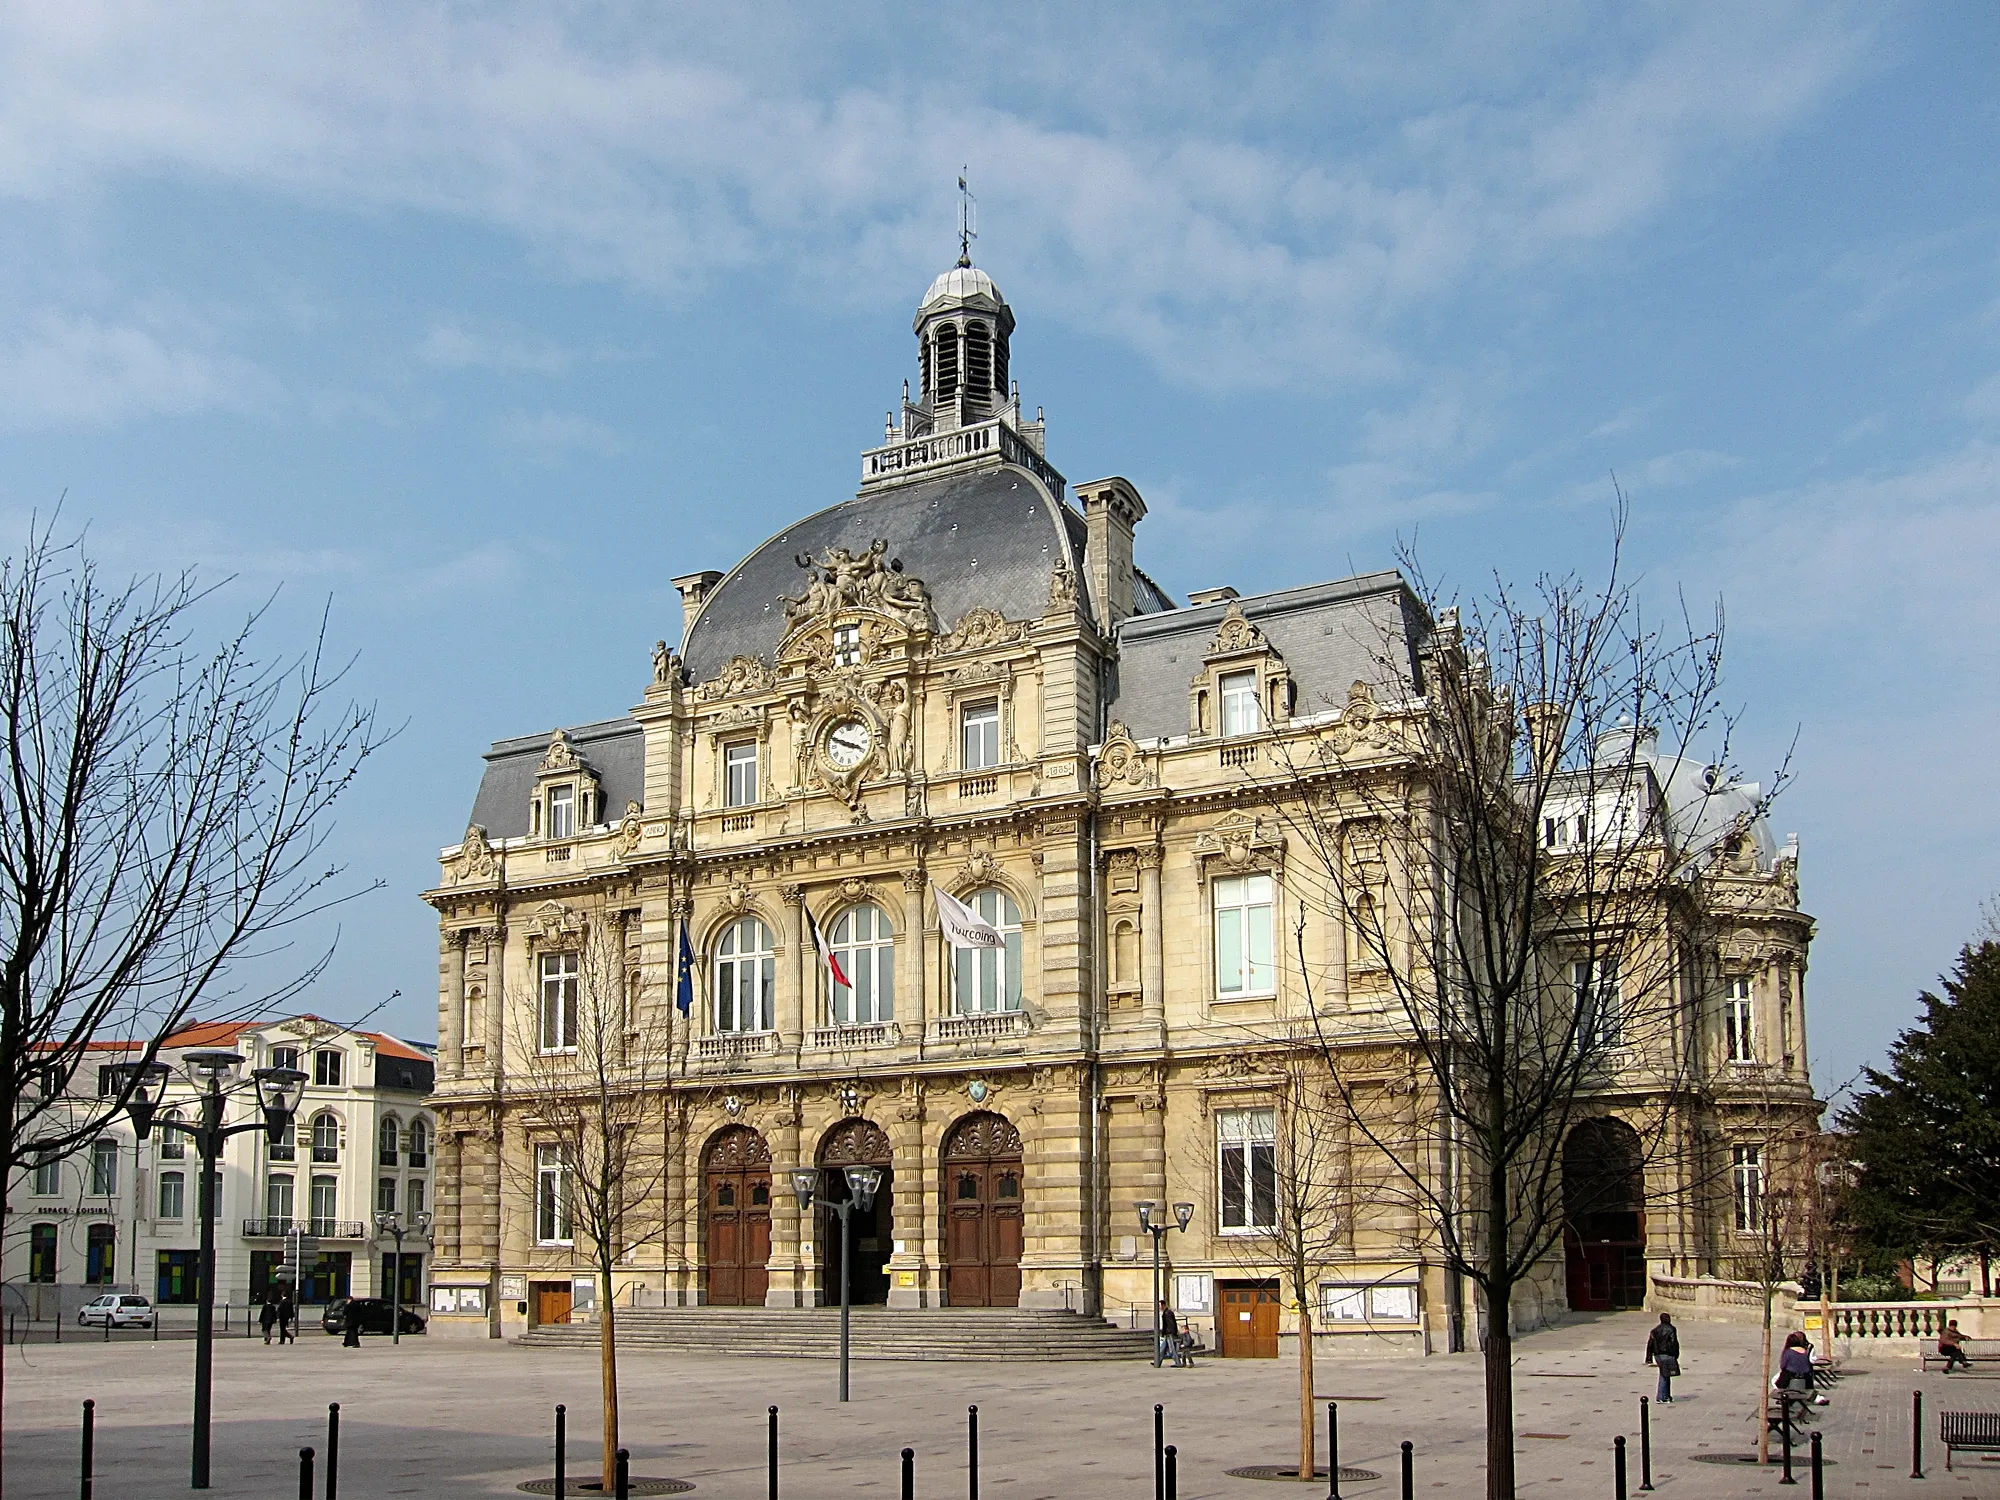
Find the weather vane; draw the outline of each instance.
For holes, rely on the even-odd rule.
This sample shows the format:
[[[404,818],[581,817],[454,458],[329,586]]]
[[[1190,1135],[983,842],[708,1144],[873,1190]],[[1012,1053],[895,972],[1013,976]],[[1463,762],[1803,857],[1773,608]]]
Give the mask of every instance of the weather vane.
[[[978,237],[976,199],[969,191],[967,179],[963,169],[957,180],[961,198],[960,230],[961,252],[957,263],[961,267],[971,267],[969,249],[971,241]]]

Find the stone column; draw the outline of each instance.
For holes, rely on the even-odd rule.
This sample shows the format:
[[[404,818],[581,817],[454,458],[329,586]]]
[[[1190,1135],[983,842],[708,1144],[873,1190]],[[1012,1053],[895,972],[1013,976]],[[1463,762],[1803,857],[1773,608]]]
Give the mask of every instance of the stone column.
[[[497,1080],[505,1071],[504,1046],[505,1024],[504,1014],[507,1003],[506,946],[507,930],[503,922],[485,931],[487,987],[483,1020],[484,1069]]]
[[[1164,1000],[1164,962],[1162,880],[1163,849],[1155,845],[1141,848],[1138,852],[1141,890],[1141,997],[1143,1022],[1163,1043],[1165,1027]]]
[[[437,1235],[436,1257],[448,1262],[457,1263],[463,1256],[462,1196],[463,1188],[462,1144],[458,1131],[442,1119],[435,1138],[438,1161],[435,1176],[436,1189]]]
[[[786,941],[792,950],[794,961],[780,978],[777,1000],[777,1025],[780,1051],[796,1053],[804,1044],[806,1030],[815,1023],[810,1016],[812,971],[810,957],[813,946],[806,918],[805,892],[803,886],[789,885],[782,888],[782,896],[790,911]]]
[[[928,1147],[925,1102],[918,1081],[908,1080],[895,1119],[888,1127],[892,1148],[892,1250],[888,1304],[891,1308],[921,1308],[938,1306],[937,1272],[930,1251],[928,1226],[941,1222],[938,1194],[938,1163]]]
[[[801,1259],[801,1216],[791,1182],[791,1171],[800,1164],[800,1103],[796,1085],[783,1089],[783,1103],[767,1139],[772,1159],[771,1248],[768,1263],[767,1307],[792,1308],[808,1305],[810,1288]]]
[[[920,1037],[927,1022],[928,1010],[925,987],[924,892],[928,874],[922,867],[904,871],[902,878],[904,897],[901,942],[897,958],[897,987],[896,1010],[898,1024],[906,1038]]]
[[[600,1006],[608,999],[616,1027],[614,1055],[620,1066],[629,1062],[629,1035],[637,1019],[628,1013],[630,994],[628,951],[628,924],[635,914],[619,907],[607,912],[606,937],[611,946],[610,981],[615,990],[613,996],[600,998]]]
[[[442,1071],[445,1077],[459,1077],[463,1071],[464,1024],[466,999],[466,954],[468,931],[461,929],[445,933],[443,945],[444,976],[440,1003],[439,1030]]]

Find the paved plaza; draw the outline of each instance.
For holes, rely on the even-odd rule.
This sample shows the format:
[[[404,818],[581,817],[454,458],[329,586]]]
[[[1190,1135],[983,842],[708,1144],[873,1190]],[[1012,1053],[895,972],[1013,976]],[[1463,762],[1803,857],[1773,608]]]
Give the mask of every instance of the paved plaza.
[[[682,1477],[718,1500],[763,1497],[766,1405],[781,1406],[786,1497],[895,1496],[900,1448],[915,1448],[920,1497],[964,1496],[966,1404],[981,1408],[982,1495],[1012,1500],[1151,1495],[1151,1405],[1163,1401],[1186,1497],[1270,1495],[1274,1487],[1225,1475],[1228,1468],[1294,1458],[1296,1379],[1289,1361],[1211,1361],[1185,1371],[1118,1364],[1035,1365],[856,1363],[851,1405],[837,1405],[832,1362],[704,1358],[645,1352],[623,1360],[626,1434],[635,1474]],[[214,1495],[270,1500],[295,1494],[297,1448],[323,1445],[326,1403],[343,1403],[342,1500],[399,1495],[500,1496],[549,1471],[551,1410],[559,1400],[571,1410],[572,1471],[594,1472],[598,1366],[593,1352],[373,1338],[358,1352],[315,1332],[293,1348],[225,1340],[217,1349]],[[19,1346],[6,1351],[5,1491],[12,1496],[75,1496],[80,1402],[98,1401],[97,1500],[186,1494],[190,1343],[137,1341]],[[1521,1493],[1575,1499],[1613,1494],[1612,1437],[1627,1434],[1637,1493],[1637,1398],[1653,1389],[1640,1357],[1650,1316],[1592,1317],[1520,1342],[1518,1370]],[[1823,1412],[1829,1496],[2000,1497],[2000,1465],[1968,1458],[1949,1476],[1934,1438],[1937,1409],[2000,1410],[2000,1377],[1919,1375],[1913,1357],[1856,1360]],[[1319,1392],[1342,1400],[1343,1462],[1380,1472],[1380,1481],[1343,1486],[1358,1500],[1395,1495],[1399,1441],[1416,1443],[1418,1494],[1480,1494],[1480,1365],[1470,1356],[1321,1362]],[[1751,1451],[1757,1370],[1754,1332],[1688,1323],[1679,1400],[1654,1421],[1655,1483],[1663,1496],[1783,1495],[1777,1472],[1693,1462],[1695,1454]],[[1911,1390],[1926,1394],[1928,1480],[1908,1478]]]

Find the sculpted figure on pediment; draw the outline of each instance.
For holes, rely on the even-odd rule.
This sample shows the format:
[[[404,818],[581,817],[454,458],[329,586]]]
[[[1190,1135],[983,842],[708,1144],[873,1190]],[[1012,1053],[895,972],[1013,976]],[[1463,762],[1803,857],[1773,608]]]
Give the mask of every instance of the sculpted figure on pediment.
[[[709,701],[740,694],[764,691],[771,685],[772,673],[757,658],[739,654],[731,659],[712,680],[702,685],[698,693],[701,699]]]
[[[886,559],[887,541],[877,538],[858,555],[845,547],[830,547],[816,560],[804,553],[794,559],[809,577],[801,596],[781,596],[788,621],[795,624],[844,609],[871,608],[890,616],[908,629],[927,632],[931,627],[930,598],[924,583],[903,571],[900,559]]]
[[[937,645],[941,654],[978,650],[1024,637],[1030,628],[1029,622],[1009,622],[998,611],[979,605],[962,615],[950,633],[943,637]]]
[[[491,878],[495,867],[495,859],[482,827],[474,824],[468,827],[457,859],[454,877],[455,883],[465,883]]]

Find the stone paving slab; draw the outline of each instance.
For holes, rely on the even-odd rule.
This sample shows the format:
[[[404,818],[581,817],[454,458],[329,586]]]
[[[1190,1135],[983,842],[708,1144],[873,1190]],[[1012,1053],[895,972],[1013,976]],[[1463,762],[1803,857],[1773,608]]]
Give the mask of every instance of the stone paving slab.
[[[895,1496],[900,1447],[915,1447],[920,1497],[964,1496],[965,1406],[981,1406],[982,1495],[994,1500],[1151,1495],[1150,1409],[1159,1400],[1181,1457],[1181,1495],[1252,1500],[1302,1491],[1225,1476],[1225,1469],[1296,1458],[1296,1373],[1289,1361],[1208,1361],[1189,1371],[1145,1365],[856,1364],[850,1405],[834,1402],[835,1366],[825,1361],[726,1359],[646,1351],[623,1359],[626,1440],[637,1473],[690,1479],[716,1500],[762,1500],[766,1405],[781,1406],[785,1497]],[[598,1372],[594,1352],[371,1338],[359,1352],[316,1334],[291,1349],[228,1341],[217,1348],[214,1495],[272,1500],[296,1494],[296,1449],[323,1446],[326,1402],[343,1403],[341,1497],[513,1495],[516,1483],[548,1474],[552,1406],[569,1406],[573,1472],[594,1472]],[[5,1492],[14,1496],[75,1496],[80,1402],[99,1402],[97,1500],[186,1494],[190,1345],[162,1343],[32,1345],[5,1350]],[[1613,1495],[1611,1438],[1629,1436],[1633,1493],[1638,1493],[1637,1398],[1653,1389],[1640,1353],[1651,1317],[1634,1314],[1584,1319],[1519,1342],[1517,1371],[1520,1494],[1551,1500]],[[1949,1476],[1933,1434],[1939,1408],[2000,1411],[2000,1376],[1920,1374],[1912,1357],[1857,1360],[1822,1412],[1829,1496],[2000,1500],[2000,1464],[1967,1459]],[[1395,1497],[1401,1439],[1416,1443],[1418,1495],[1475,1496],[1483,1492],[1479,1361],[1476,1356],[1322,1360],[1319,1392],[1342,1399],[1342,1463],[1379,1471],[1381,1481],[1342,1486],[1353,1500]],[[1787,1493],[1775,1472],[1691,1462],[1696,1454],[1752,1450],[1758,1371],[1755,1332],[1687,1323],[1677,1402],[1654,1421],[1655,1484],[1666,1499]],[[1928,1479],[1908,1478],[1911,1390],[1925,1391]]]

